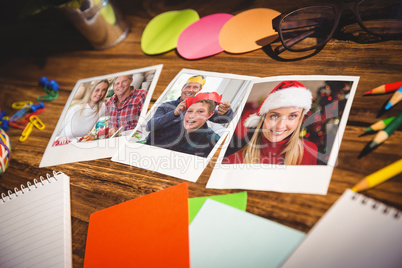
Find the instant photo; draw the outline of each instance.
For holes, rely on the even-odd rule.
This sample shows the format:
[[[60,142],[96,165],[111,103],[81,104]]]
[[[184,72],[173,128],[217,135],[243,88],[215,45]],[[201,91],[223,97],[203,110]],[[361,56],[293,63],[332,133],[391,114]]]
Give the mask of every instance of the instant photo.
[[[178,73],[152,107],[149,112],[141,121],[135,132],[119,149],[112,159],[114,161],[176,177],[185,180],[195,182],[201,174],[211,158],[221,144],[227,134],[228,128],[233,119],[242,109],[241,104],[254,77],[208,72],[188,69],[184,69]]]
[[[253,82],[247,95],[241,104],[242,111],[237,114],[228,128],[228,136],[223,146],[213,171],[206,187],[221,189],[243,189],[301,193],[326,194],[350,111],[359,78],[347,76],[279,76],[281,77],[262,78]]]
[[[67,101],[41,161],[40,167],[52,166],[62,164],[111,157],[117,151],[120,144],[134,133],[138,125],[140,118],[146,114],[149,103],[162,69],[162,64],[139,69],[78,80]]]

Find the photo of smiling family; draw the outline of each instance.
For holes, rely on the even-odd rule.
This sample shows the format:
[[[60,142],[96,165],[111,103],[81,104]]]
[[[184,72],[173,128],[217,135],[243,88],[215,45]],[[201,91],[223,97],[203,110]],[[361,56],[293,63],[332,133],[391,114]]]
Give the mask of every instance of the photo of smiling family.
[[[243,104],[244,108],[239,116],[233,120],[230,133],[224,144],[216,165],[207,184],[207,188],[225,188],[246,189],[325,194],[335,165],[337,155],[359,77],[335,76],[284,76],[282,77],[263,78],[258,81],[254,81],[251,89]],[[308,176],[299,174],[309,174]]]
[[[251,78],[249,77],[212,73],[190,70],[182,70],[172,82],[151,109],[131,139],[126,143],[127,147],[119,149],[119,154],[114,156],[112,160],[160,172],[165,174],[172,175],[188,180],[196,180],[213,154],[219,146],[227,132],[227,128],[236,113],[241,109],[240,104],[245,94]],[[186,170],[180,169],[179,164],[180,159],[186,163]],[[172,160],[175,156],[177,161]]]
[[[145,115],[152,94],[161,70],[162,66],[160,65],[97,77],[79,80],[72,91],[50,141],[41,163],[43,166],[110,157],[117,151],[118,143],[116,139],[122,138],[132,133],[136,127],[140,117]]]

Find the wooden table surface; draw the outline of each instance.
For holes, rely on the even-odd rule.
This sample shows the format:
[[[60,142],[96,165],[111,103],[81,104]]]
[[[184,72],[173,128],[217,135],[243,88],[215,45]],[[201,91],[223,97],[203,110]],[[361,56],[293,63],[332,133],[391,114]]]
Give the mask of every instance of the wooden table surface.
[[[40,77],[45,76],[58,82],[60,86],[59,99],[46,103],[46,110],[40,117],[47,127],[42,131],[34,130],[26,142],[18,141],[22,131],[11,127],[8,133],[12,146],[12,158],[9,168],[0,177],[0,192],[4,192],[55,170],[64,172],[71,177],[71,193],[73,256],[74,267],[82,267],[84,259],[87,229],[90,214],[113,205],[179,184],[182,180],[153,172],[113,162],[107,159],[66,164],[47,168],[39,168],[39,163],[65,104],[77,80],[160,64],[164,66],[151,101],[151,106],[171,81],[182,68],[264,77],[280,75],[341,75],[360,76],[360,80],[342,141],[337,163],[332,176],[327,195],[293,194],[264,191],[248,191],[247,211],[307,233],[333,203],[347,188],[351,187],[365,176],[401,158],[402,154],[402,133],[399,128],[383,145],[359,160],[357,156],[374,135],[359,137],[363,130],[376,121],[399,113],[402,109],[401,103],[379,118],[376,114],[391,95],[363,96],[364,92],[380,85],[402,80],[402,40],[396,40],[367,44],[362,44],[347,40],[332,39],[321,51],[312,57],[295,61],[281,61],[271,57],[261,49],[242,54],[231,54],[224,52],[208,58],[192,61],[181,58],[175,50],[156,56],[144,55],[140,46],[142,32],[149,21],[155,16],[166,11],[191,8],[197,11],[201,17],[222,11],[234,15],[248,9],[260,7],[270,8],[283,12],[290,8],[313,2],[307,1],[285,1],[248,1],[244,0],[224,1],[121,1],[117,2],[130,25],[130,32],[124,41],[110,49],[98,51],[91,48],[89,44],[71,24],[54,9],[22,21],[8,18],[1,20],[0,92],[0,108],[13,115],[12,103],[25,100],[36,100],[36,96],[43,95],[43,88],[38,84]],[[402,210],[402,173],[363,194]],[[204,188],[214,165],[210,164],[196,183],[189,183],[189,197],[234,193],[242,190],[218,190]]]

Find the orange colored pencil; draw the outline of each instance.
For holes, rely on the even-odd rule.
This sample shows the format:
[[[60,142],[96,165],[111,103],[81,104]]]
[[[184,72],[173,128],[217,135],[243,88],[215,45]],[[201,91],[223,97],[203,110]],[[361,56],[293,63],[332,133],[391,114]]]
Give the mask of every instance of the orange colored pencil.
[[[363,94],[365,95],[382,94],[395,91],[402,86],[402,81],[398,81],[400,82],[389,83],[391,84],[385,84],[368,91]]]

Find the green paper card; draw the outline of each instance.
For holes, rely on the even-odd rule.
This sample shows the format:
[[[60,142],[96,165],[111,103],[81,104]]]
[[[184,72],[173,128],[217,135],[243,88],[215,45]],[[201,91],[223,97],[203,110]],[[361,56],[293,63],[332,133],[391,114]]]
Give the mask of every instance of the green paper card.
[[[190,220],[189,223],[193,222],[192,221],[207,199],[211,199],[244,211],[246,210],[247,202],[247,192],[245,191],[243,192],[235,193],[233,194],[221,195],[201,197],[189,198],[189,216]]]

